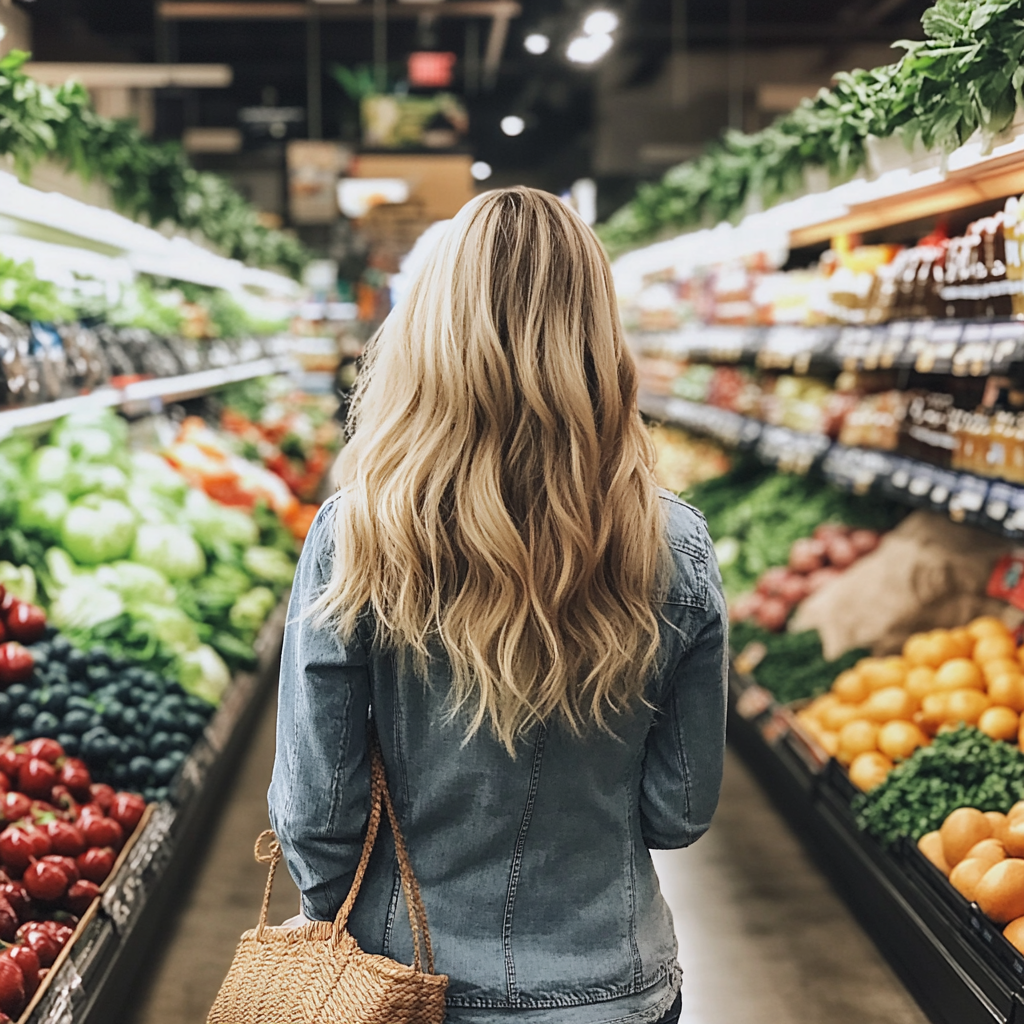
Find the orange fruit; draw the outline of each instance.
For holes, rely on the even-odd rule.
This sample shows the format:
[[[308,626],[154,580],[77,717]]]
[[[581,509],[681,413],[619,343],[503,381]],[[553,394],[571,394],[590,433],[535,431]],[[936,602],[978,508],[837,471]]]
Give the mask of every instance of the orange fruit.
[[[952,812],[947,816],[939,830],[942,840],[944,856],[948,864],[953,868],[965,857],[971,848],[983,840],[991,837],[992,827],[982,812],[974,808],[962,807]]]
[[[1017,659],[1017,648],[1011,636],[1005,634],[984,636],[979,639],[974,647],[973,658],[978,664],[1003,659]]]
[[[882,725],[878,733],[877,744],[880,751],[894,761],[904,759],[910,756],[918,747],[926,745],[930,742],[928,738],[918,726],[912,722],[901,720],[891,720]]]
[[[985,874],[993,866],[989,862],[981,859],[963,858],[951,871],[948,877],[951,885],[968,901],[974,901],[977,888]]]
[[[1008,858],[998,862],[989,869],[978,884],[975,891],[975,898],[982,911],[997,923],[1004,924],[1024,915],[1024,860],[1016,858]]]
[[[1009,630],[1001,620],[992,616],[983,616],[975,619],[967,625],[966,629],[969,634],[977,640],[985,636],[1000,635],[1009,636]]]
[[[838,733],[831,731],[823,731],[816,737],[823,748],[830,757],[836,757],[839,748]]]
[[[1009,707],[1018,712],[1024,711],[1024,676],[1020,675],[1003,674],[990,681],[987,690],[989,696],[994,704]]]
[[[926,634],[918,633],[908,638],[903,647],[903,657],[913,666],[923,666],[927,664],[930,650]]]
[[[981,715],[991,704],[988,696],[976,689],[960,689],[950,692],[946,715],[946,723],[950,724],[963,723],[973,725],[977,723]]]
[[[859,673],[867,687],[871,691],[892,687],[902,686],[906,678],[906,663],[901,659],[863,659],[858,665]]]
[[[858,754],[849,766],[849,778],[857,787],[866,792],[883,782],[894,766],[892,761],[883,754],[877,751],[871,751]]]
[[[841,672],[832,685],[831,692],[842,701],[851,704],[859,704],[868,696],[869,690],[866,682],[860,673],[852,669]]]
[[[848,722],[865,717],[859,705],[838,703],[826,709],[819,718],[822,728],[826,731],[838,731]]]
[[[867,699],[860,707],[860,716],[880,722],[885,722],[895,719],[910,720],[917,709],[917,701],[901,686],[890,686],[872,692]]]
[[[1019,722],[1018,713],[1011,708],[1000,706],[992,706],[984,710],[979,717],[977,723],[979,729],[987,735],[994,739],[1009,741],[1017,741]]]
[[[945,858],[940,831],[936,830],[925,834],[918,841],[918,848],[926,858],[948,877],[950,873],[950,867]]]
[[[1022,675],[1022,668],[1020,664],[1016,659],[1003,658],[1000,658],[982,663],[980,667],[982,674],[987,682],[1000,675],[1012,674],[1017,675]]]
[[[962,627],[950,630],[949,636],[951,641],[958,649],[958,657],[970,658],[972,654],[975,643],[975,638],[969,633],[967,629]]]
[[[927,695],[922,699],[920,711],[914,720],[925,729],[934,733],[947,719],[949,708],[949,694],[936,692]]]
[[[877,746],[878,725],[874,722],[861,718],[847,723],[839,730],[837,758],[843,763],[849,764],[859,754],[876,750]]]
[[[1004,929],[1003,934],[1007,941],[1016,948],[1019,952],[1024,953],[1024,917],[1019,917],[1010,922]]]
[[[805,709],[808,715],[818,719],[820,721],[824,713],[828,708],[841,703],[837,697],[830,693],[826,693],[813,701]]]
[[[955,658],[944,663],[938,668],[935,674],[935,687],[937,691],[951,691],[959,689],[984,689],[984,681],[982,673],[977,664],[967,658]]]
[[[915,666],[908,671],[905,686],[908,693],[920,702],[928,694],[935,691],[935,670],[926,666]]]

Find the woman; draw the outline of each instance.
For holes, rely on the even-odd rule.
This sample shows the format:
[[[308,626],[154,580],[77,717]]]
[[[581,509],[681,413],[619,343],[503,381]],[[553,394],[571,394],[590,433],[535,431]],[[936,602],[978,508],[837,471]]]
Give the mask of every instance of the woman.
[[[660,892],[648,849],[686,847],[706,831],[717,801],[723,759],[726,616],[717,567],[700,513],[655,486],[651,445],[637,411],[635,366],[621,336],[609,265],[591,230],[557,198],[525,187],[480,195],[462,210],[367,352],[352,413],[353,435],[340,460],[341,491],[323,507],[306,543],[296,578],[282,663],[277,757],[270,794],[271,818],[309,919],[332,920],[351,886],[367,819],[369,799],[368,715],[377,729],[391,793],[421,888],[439,971],[450,976],[447,1020],[453,1024],[645,1024],[678,1019],[680,976],[671,916]],[[348,926],[364,950],[411,963],[413,952],[392,841],[378,843]]]

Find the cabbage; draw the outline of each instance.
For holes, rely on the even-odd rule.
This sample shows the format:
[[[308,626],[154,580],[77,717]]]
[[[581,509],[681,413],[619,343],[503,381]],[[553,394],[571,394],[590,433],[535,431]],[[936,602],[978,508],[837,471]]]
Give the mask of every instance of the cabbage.
[[[135,539],[136,519],[131,509],[119,501],[95,497],[88,497],[74,504],[65,516],[61,532],[61,544],[74,560],[80,564],[90,565],[113,561],[125,557],[129,552]]]
[[[191,619],[178,607],[154,604],[142,604],[132,609],[133,618],[147,625],[148,632],[177,652],[183,653],[194,649],[199,646],[200,640],[195,622]]]
[[[126,421],[109,409],[101,409],[72,414],[59,421],[50,431],[50,443],[68,449],[74,457],[92,461],[121,461],[122,453],[127,450],[128,428]]]
[[[253,577],[272,584],[288,585],[292,582],[295,572],[295,562],[287,555],[275,548],[263,547],[251,547],[243,554],[243,566]]]
[[[136,513],[141,521],[148,523],[163,524],[176,522],[181,516],[181,509],[169,498],[155,491],[151,490],[143,483],[134,483],[129,486],[126,497],[126,502]]]
[[[37,449],[30,457],[27,464],[27,475],[30,482],[41,488],[52,488],[65,489],[72,461],[67,451],[61,448],[52,446],[44,446]]]
[[[143,604],[172,605],[177,601],[176,591],[163,574],[154,568],[131,561],[120,561],[108,566],[100,566],[94,574],[99,585],[117,591],[131,608]]]
[[[60,589],[68,586],[80,574],[78,568],[66,551],[60,548],[51,548],[46,551],[44,558],[48,574],[56,588]]]
[[[229,614],[229,622],[233,630],[243,634],[256,634],[278,602],[272,590],[266,587],[256,587],[241,595],[231,608]]]
[[[0,561],[0,582],[8,593],[23,601],[30,603],[35,601],[37,593],[37,585],[34,571],[28,566],[18,567],[6,561]]]
[[[206,570],[206,561],[202,549],[189,532],[180,527],[169,524],[145,523],[138,529],[132,554],[132,560],[159,570],[170,580],[191,579],[204,574]]]
[[[65,494],[57,490],[47,490],[40,493],[24,497],[19,504],[16,523],[20,529],[42,535],[50,540],[56,539],[60,536],[62,523],[69,509],[69,502]]]
[[[148,489],[158,495],[170,499],[177,505],[181,504],[189,491],[188,485],[184,478],[172,468],[162,457],[150,452],[136,452],[131,455],[131,472],[132,482]]]
[[[127,490],[128,478],[122,470],[113,465],[80,462],[71,464],[63,487],[73,497],[94,493],[98,493],[104,496],[119,499],[125,498]]]
[[[220,655],[210,645],[202,645],[179,656],[177,663],[180,684],[187,692],[212,704],[219,704],[231,681],[230,671]]]
[[[202,491],[190,490],[185,498],[184,520],[208,547],[222,540],[243,547],[249,547],[259,543],[259,529],[252,516],[237,509],[230,508],[212,500]]]
[[[107,621],[116,618],[125,611],[124,603],[116,592],[98,586],[90,574],[77,579],[59,592],[49,609],[49,621],[62,630],[90,630]]]

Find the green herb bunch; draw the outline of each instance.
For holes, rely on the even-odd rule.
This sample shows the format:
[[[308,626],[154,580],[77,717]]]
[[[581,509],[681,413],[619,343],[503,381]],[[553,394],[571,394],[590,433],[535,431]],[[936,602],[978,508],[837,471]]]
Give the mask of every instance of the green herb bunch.
[[[837,74],[835,84],[754,135],[730,130],[700,158],[669,170],[660,182],[641,186],[634,200],[616,212],[600,230],[601,238],[613,253],[649,241],[666,232],[736,219],[752,209],[773,204],[800,189],[805,167],[825,168],[834,182],[849,178],[866,163],[865,141],[869,135],[887,137],[898,134],[910,149],[918,139],[927,148],[949,152],[965,142],[978,129],[991,137],[1006,129],[1023,101],[1024,0],[939,0],[922,18],[925,40],[895,43],[907,52],[897,64]]]
[[[916,842],[925,833],[938,829],[949,814],[960,807],[971,807],[983,811],[1007,812],[1013,804],[1024,798],[1024,755],[1015,746],[990,738],[975,728],[966,726],[938,735],[931,746],[921,748],[894,769],[884,782],[866,794],[856,797],[853,805],[859,826],[888,846],[893,846],[904,836]]]
[[[38,162],[49,157],[87,179],[98,178],[110,187],[116,206],[124,213],[156,225],[169,221],[187,230],[200,233],[226,255],[256,266],[279,268],[297,276],[311,257],[299,241],[281,232],[268,229],[260,223],[258,213],[222,176],[193,169],[179,144],[154,142],[146,138],[133,121],[103,118],[93,108],[86,89],[74,81],[55,89],[35,81],[22,70],[29,54],[14,50],[0,60],[0,153],[10,155],[20,175],[27,176]]]

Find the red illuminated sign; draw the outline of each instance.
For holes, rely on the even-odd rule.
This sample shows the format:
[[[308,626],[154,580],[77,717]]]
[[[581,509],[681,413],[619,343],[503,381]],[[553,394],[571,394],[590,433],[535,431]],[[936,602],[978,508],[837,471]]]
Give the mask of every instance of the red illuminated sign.
[[[422,51],[412,53],[408,60],[408,77],[410,86],[420,88],[445,88],[451,85],[456,57],[455,53],[445,52]]]

